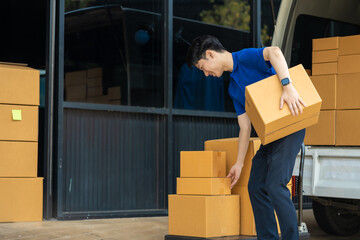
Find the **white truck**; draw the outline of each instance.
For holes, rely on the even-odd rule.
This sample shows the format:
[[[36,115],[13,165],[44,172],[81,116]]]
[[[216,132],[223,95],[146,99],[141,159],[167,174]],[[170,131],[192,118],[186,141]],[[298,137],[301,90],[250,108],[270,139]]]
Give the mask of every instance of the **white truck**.
[[[303,194],[313,199],[313,211],[317,222],[324,231],[336,235],[352,235],[360,230],[360,147],[352,146],[347,147],[327,146],[305,146],[305,159],[303,175]],[[360,34],[360,1],[356,0],[282,0],[273,37],[272,45],[277,46],[281,48],[290,67],[302,63],[306,69],[311,69],[312,55],[312,39],[317,38]],[[299,175],[300,153],[294,171],[294,175]]]

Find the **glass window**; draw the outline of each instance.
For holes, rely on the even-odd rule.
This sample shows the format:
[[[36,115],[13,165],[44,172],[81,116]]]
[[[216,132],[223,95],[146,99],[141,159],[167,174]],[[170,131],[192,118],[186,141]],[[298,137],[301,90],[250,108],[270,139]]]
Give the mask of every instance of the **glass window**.
[[[87,0],[78,1],[66,0],[65,5],[65,36],[64,69],[65,74],[64,89],[64,100],[74,102],[84,102],[104,104],[112,104],[137,106],[164,107],[164,82],[161,67],[161,18],[162,0],[102,1]]]
[[[281,0],[272,0],[274,1],[268,0],[262,0],[261,9],[261,36],[262,46],[270,46],[271,44],[273,34],[274,30],[274,17],[276,20],[278,12],[280,6]]]
[[[316,17],[307,15],[300,15],[297,19],[295,27],[292,48],[291,61],[290,66],[294,66],[299,64],[303,64],[304,68],[308,69],[312,69],[312,39],[339,36],[344,36],[360,34],[360,26],[346,23],[323,18]]]
[[[245,0],[195,0],[191,1],[183,0],[174,0],[174,17],[173,22],[174,26],[173,30],[174,34],[173,51],[174,56],[173,63],[173,96],[174,108],[183,109],[234,112],[233,103],[228,94],[228,88],[230,80],[230,73],[225,71],[221,78],[211,77],[206,77],[203,72],[194,67],[190,69],[185,63],[187,49],[194,38],[201,35],[212,35],[218,38],[227,50],[231,52],[240,50],[246,48],[252,47],[251,20],[251,1]],[[267,0],[262,2],[262,13],[263,29],[262,34],[267,42],[264,44],[269,45],[273,31],[273,19],[271,9],[270,0]],[[274,10],[276,15],[279,7],[280,0],[274,0]]]

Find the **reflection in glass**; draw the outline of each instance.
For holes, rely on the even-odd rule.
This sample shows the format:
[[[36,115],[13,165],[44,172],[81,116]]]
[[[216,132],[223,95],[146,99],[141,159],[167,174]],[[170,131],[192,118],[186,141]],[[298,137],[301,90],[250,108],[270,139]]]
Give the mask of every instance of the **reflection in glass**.
[[[229,73],[225,72],[221,78],[206,77],[202,72],[195,69],[189,69],[184,66],[185,60],[185,55],[192,40],[199,35],[212,35],[218,38],[227,50],[231,52],[238,51],[244,48],[252,47],[251,20],[251,7],[252,1],[246,0],[195,0],[190,2],[186,0],[174,0],[174,38],[173,48],[174,54],[173,66],[174,92],[174,107],[180,109],[203,110],[234,112],[233,104],[227,92],[230,79]],[[262,27],[261,38],[264,46],[271,44],[271,36],[273,32],[273,19],[272,8],[270,0],[263,0],[261,6],[262,13],[261,16]],[[275,19],[280,4],[280,0],[274,0],[273,3]]]
[[[129,1],[106,1],[107,4],[98,5],[101,1],[66,1],[66,9],[69,10],[65,15],[65,54],[64,58],[65,82],[64,96],[66,101],[83,102],[105,104],[116,104],[136,106],[163,107],[164,89],[164,82],[161,69],[161,16],[158,12],[161,6],[160,1],[156,0],[141,4],[145,1],[132,1],[132,6],[137,8],[127,8],[122,5],[109,3],[125,3]],[[152,11],[143,11],[144,7]]]
[[[174,27],[174,37],[173,50],[174,57],[173,61],[174,97],[174,108],[194,110],[219,111],[233,112],[234,108],[231,100],[227,92],[230,79],[229,73],[225,72],[222,77],[218,78],[210,76],[206,77],[203,72],[194,67],[190,69],[185,64],[185,56],[190,43],[196,36],[209,34],[217,37],[228,51],[237,51],[243,48],[250,47],[252,42],[251,37],[249,23],[250,18],[244,22],[238,21],[237,15],[231,16],[227,15],[232,14],[232,10],[224,9],[224,1],[213,1],[209,5],[209,0],[205,1],[197,1],[194,4],[187,1],[174,0],[174,17],[173,21]],[[245,12],[248,11],[245,1],[238,1]],[[219,14],[218,10],[226,10]],[[232,20],[227,22],[226,18]]]
[[[199,110],[218,111],[224,111],[224,86],[223,77],[218,78],[209,76],[210,77],[206,77],[200,70],[195,67],[190,68],[185,64],[183,64],[180,69],[176,90],[175,97],[174,108],[185,109]]]

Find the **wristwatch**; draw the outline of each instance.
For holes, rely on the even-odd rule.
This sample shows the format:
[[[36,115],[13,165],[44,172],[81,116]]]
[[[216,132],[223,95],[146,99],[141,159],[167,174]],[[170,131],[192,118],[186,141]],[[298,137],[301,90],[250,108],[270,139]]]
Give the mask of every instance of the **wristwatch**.
[[[282,87],[283,86],[285,86],[289,84],[289,83],[293,83],[292,82],[289,78],[285,78],[281,80]]]

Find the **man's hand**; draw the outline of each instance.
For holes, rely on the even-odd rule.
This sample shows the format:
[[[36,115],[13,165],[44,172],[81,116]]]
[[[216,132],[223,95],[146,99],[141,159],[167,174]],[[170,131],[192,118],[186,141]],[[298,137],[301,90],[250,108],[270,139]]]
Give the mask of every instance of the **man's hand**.
[[[231,178],[231,188],[230,186],[231,190],[233,187],[237,182],[240,177],[241,172],[242,170],[242,166],[238,165],[240,164],[235,164],[230,170],[228,175],[226,176],[229,178]]]
[[[283,87],[283,92],[280,101],[280,109],[282,109],[284,105],[284,102],[286,102],[289,107],[290,110],[293,116],[298,116],[300,111],[301,115],[303,112],[301,106],[302,104],[305,108],[306,106],[305,102],[301,99],[298,93],[291,83]]]

